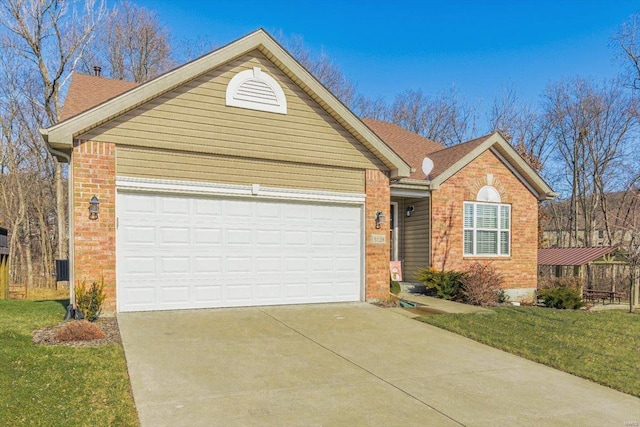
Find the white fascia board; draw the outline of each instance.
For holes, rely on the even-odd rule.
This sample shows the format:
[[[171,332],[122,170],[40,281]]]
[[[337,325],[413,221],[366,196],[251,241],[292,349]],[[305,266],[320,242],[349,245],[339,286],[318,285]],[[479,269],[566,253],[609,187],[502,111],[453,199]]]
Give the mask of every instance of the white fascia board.
[[[265,187],[258,184],[246,185],[241,185],[187,181],[153,179],[118,176],[116,180],[116,188],[120,190],[142,191],[147,192],[170,193],[237,197],[278,199],[287,200],[310,201],[352,204],[361,204],[365,202],[366,195],[361,193],[346,193],[311,190]]]

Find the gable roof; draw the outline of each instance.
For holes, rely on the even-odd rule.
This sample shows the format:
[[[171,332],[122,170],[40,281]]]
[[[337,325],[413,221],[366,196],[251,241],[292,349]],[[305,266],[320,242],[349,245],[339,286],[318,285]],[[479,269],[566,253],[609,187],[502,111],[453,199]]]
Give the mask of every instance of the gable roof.
[[[96,76],[87,75],[79,73],[74,73],[68,89],[64,104],[60,115],[59,120],[63,121],[100,104],[131,89],[138,86],[138,83],[129,81],[112,79]]]
[[[276,65],[331,116],[381,161],[390,171],[391,177],[405,177],[410,175],[410,168],[408,164],[331,93],[264,30],[260,29],[223,47],[162,75],[92,107],[85,111],[65,118],[62,122],[40,131],[46,143],[54,150],[67,152],[71,150],[74,138],[90,130],[206,73],[232,60],[257,49]]]
[[[431,153],[444,149],[443,145],[413,132],[407,130],[395,124],[378,120],[363,118],[362,121],[370,128],[412,167],[412,171],[409,178],[414,179],[426,179],[426,178],[420,167],[424,158]]]
[[[442,145],[422,136],[406,130],[394,124],[382,121],[370,119],[361,120],[368,126],[404,159],[412,167],[410,177],[396,182],[396,186],[416,185],[436,189],[448,179],[484,152],[490,149],[539,200],[552,199],[557,195],[502,136],[498,131],[469,141],[446,148]],[[428,178],[422,171],[422,162],[425,157],[429,157],[433,161],[434,166]]]

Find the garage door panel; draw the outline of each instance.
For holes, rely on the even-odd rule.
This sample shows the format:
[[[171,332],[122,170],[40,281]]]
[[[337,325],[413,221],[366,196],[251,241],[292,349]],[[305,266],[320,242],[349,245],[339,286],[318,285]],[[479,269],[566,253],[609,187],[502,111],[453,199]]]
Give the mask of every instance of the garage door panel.
[[[192,240],[193,244],[199,246],[218,245],[222,244],[222,230],[218,228],[206,228],[206,227],[197,225],[192,231]]]
[[[362,261],[361,244],[361,207],[316,203],[166,195],[129,192],[118,192],[117,266],[118,310],[125,311],[287,304],[320,302],[356,301],[360,299]]]

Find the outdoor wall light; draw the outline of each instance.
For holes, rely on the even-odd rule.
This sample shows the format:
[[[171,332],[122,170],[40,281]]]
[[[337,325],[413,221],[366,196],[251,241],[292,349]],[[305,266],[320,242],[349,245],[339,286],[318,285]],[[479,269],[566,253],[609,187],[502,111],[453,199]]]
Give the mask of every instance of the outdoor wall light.
[[[98,219],[99,209],[99,200],[97,196],[93,196],[90,201],[89,208],[89,219],[92,220],[96,220]]]
[[[411,216],[414,211],[414,207],[413,205],[406,207],[406,216],[409,217]]]
[[[376,212],[375,223],[375,227],[376,229],[380,229],[382,224],[384,224],[386,219],[384,214],[380,211],[378,211]]]

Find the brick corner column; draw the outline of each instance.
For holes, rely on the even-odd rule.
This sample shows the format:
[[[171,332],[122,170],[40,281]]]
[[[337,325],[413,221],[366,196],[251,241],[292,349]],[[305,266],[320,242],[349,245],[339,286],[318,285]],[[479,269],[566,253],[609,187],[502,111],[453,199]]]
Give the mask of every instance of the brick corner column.
[[[115,206],[116,148],[114,143],[91,141],[74,141],[74,146],[72,159],[73,183],[74,255],[73,266],[76,285],[86,279],[87,286],[104,277],[106,299],[103,305],[103,312],[115,312],[116,306],[116,217]],[[89,219],[89,201],[94,195],[99,199],[99,217],[95,220]]]
[[[366,193],[365,216],[365,269],[366,273],[365,300],[370,301],[380,300],[389,296],[390,276],[389,266],[390,256],[389,230],[390,210],[390,194],[389,179],[384,172],[377,170],[367,170],[365,178]],[[377,230],[375,220],[378,210],[384,214],[386,222]]]

